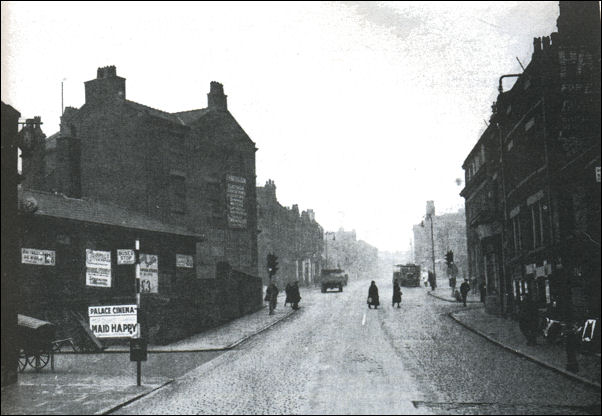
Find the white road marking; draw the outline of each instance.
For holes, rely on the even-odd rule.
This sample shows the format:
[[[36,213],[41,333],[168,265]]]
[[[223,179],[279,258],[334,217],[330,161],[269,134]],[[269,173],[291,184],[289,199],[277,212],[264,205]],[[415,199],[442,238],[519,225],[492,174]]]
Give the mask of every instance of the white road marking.
[[[364,313],[363,316],[362,322],[362,326],[364,326],[366,322],[366,313]]]

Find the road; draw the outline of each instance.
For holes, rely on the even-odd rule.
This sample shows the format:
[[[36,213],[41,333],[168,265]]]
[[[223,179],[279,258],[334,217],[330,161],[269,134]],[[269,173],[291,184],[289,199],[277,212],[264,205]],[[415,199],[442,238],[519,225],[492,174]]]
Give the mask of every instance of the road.
[[[389,303],[391,292],[390,278],[379,281],[382,307],[377,310],[369,310],[366,305],[368,282],[354,282],[343,293],[331,292],[322,295],[317,289],[305,294],[299,312],[269,330],[191,371],[168,386],[119,410],[120,414],[449,414],[600,414],[600,393],[502,349],[454,323],[446,314],[462,306],[427,296],[425,288],[403,288],[402,309],[393,309]]]

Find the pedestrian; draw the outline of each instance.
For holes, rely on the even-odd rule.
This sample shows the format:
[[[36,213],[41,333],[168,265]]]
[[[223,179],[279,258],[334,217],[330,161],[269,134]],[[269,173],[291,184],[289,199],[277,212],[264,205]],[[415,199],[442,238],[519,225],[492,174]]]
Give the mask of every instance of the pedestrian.
[[[456,278],[457,277],[453,276],[449,278],[449,283],[451,290],[452,298],[454,295],[457,282]]]
[[[275,283],[271,282],[266,291],[265,301],[269,302],[269,315],[273,315],[274,313],[274,309],[276,308],[278,292],[279,291]]]
[[[481,303],[485,303],[486,297],[486,286],[484,282],[481,282],[480,287],[480,299]]]
[[[434,291],[436,287],[436,278],[434,272],[430,271],[428,271],[428,281],[431,287],[431,290]]]
[[[400,287],[400,286],[397,280],[395,280],[393,286],[393,291],[392,308],[397,302],[397,307],[400,308],[400,303],[402,299],[402,293]]]
[[[379,304],[379,298],[378,289],[375,283],[375,281],[372,281],[370,286],[369,289],[368,297],[367,301],[369,309],[371,309],[373,305],[375,309],[377,309]]]
[[[298,281],[296,281],[291,285],[290,292],[290,302],[292,303],[292,307],[294,310],[298,310],[299,306],[298,305],[301,299],[298,283]]]
[[[470,286],[468,282],[468,279],[465,278],[463,283],[461,284],[460,289],[461,296],[462,298],[463,306],[467,307],[467,304],[466,304],[468,292],[470,291]]]
[[[519,328],[527,340],[527,345],[536,345],[537,330],[539,325],[539,319],[537,305],[533,300],[531,294],[527,292],[520,304],[519,319]]]
[[[288,282],[285,288],[285,299],[284,306],[285,306],[290,303],[291,305],[292,303],[291,297],[292,289],[292,283],[290,282]]]

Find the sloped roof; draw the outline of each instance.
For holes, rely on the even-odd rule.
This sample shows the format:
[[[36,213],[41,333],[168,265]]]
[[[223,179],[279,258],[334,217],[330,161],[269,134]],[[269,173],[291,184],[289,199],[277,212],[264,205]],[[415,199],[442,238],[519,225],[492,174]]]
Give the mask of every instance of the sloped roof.
[[[160,110],[138,103],[126,99],[125,104],[138,111],[141,111],[151,116],[160,118],[174,123],[180,125],[187,126],[193,123],[209,112],[208,108],[199,109],[179,112],[170,113]]]
[[[23,193],[23,198],[34,197],[38,203],[38,209],[34,215],[54,217],[92,223],[116,226],[133,229],[191,237],[202,239],[202,235],[195,233],[182,226],[167,224],[143,214],[117,205],[112,203],[86,199],[69,198],[64,195],[41,191],[25,189]]]
[[[182,123],[188,125],[196,121],[203,116],[208,113],[209,109],[204,107],[203,109],[192,110],[173,113],[173,115],[177,117]]]
[[[50,136],[45,139],[45,149],[46,151],[55,150],[56,148],[56,141],[59,136],[60,136],[60,132],[58,132]]]
[[[141,104],[129,100],[125,100],[125,104],[136,110],[144,112],[152,116],[160,118],[180,125],[186,125],[178,117],[170,113],[160,110]]]

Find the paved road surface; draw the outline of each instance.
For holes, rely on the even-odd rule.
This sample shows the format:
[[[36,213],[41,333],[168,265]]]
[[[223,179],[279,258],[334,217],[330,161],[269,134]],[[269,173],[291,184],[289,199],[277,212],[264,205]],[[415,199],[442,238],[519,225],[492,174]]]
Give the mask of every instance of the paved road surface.
[[[317,290],[305,296],[300,312],[257,337],[197,368],[170,385],[118,411],[122,414],[250,414],[288,414],[292,413],[327,414],[501,414],[578,414],[599,413],[600,393],[510,353],[457,325],[445,313],[462,307],[427,296],[424,288],[403,288],[402,309],[392,309],[390,305],[390,278],[379,282],[382,306],[379,310],[368,310],[366,303],[368,283],[353,283],[342,292],[322,294]]]

